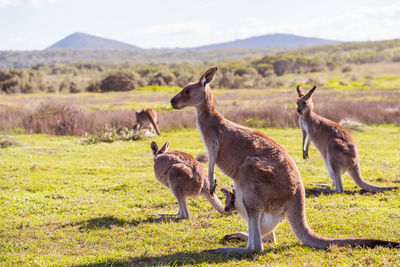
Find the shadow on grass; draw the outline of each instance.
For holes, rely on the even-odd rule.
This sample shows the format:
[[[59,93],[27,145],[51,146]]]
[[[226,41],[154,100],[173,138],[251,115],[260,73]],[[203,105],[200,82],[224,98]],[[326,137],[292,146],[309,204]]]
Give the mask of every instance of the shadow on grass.
[[[113,227],[122,227],[127,225],[132,226],[136,226],[140,224],[155,223],[170,222],[168,221],[177,222],[181,219],[174,217],[169,217],[163,216],[155,218],[151,218],[138,220],[127,220],[119,219],[113,216],[103,216],[105,217],[100,217],[69,224],[69,226],[79,226],[79,230],[83,230],[106,229],[110,229]]]
[[[335,190],[325,187],[321,187],[323,188],[305,188],[306,196],[307,197],[316,197],[322,195],[329,195],[338,194]],[[380,192],[371,192],[363,190],[344,190],[344,192],[340,194],[349,195],[353,195],[358,194],[362,195],[367,194],[372,195]]]
[[[110,261],[96,264],[80,265],[76,265],[79,266],[85,267],[92,266],[158,266],[162,265],[177,266],[186,265],[209,264],[214,264],[223,263],[231,261],[238,261],[242,260],[257,261],[258,258],[268,253],[274,253],[276,254],[281,253],[295,246],[300,246],[300,244],[292,244],[273,248],[268,248],[260,252],[251,252],[239,254],[231,254],[227,255],[221,254],[216,254],[209,251],[193,252],[178,252],[166,255],[150,256],[144,255],[136,257],[132,257],[130,260],[124,261]]]

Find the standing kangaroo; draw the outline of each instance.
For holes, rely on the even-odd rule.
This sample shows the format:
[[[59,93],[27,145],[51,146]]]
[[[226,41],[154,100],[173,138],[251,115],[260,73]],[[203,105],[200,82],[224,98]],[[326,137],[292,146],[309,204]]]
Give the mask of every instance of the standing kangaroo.
[[[156,111],[153,109],[145,109],[138,112],[135,112],[136,118],[136,123],[133,127],[134,132],[136,132],[136,133],[140,131],[140,129],[146,128],[150,128],[150,132],[154,134],[154,130],[158,135],[161,135],[160,131],[158,126],[157,115]]]
[[[358,186],[367,191],[374,192],[399,188],[394,186],[390,187],[382,187],[373,185],[364,180],[361,173],[359,161],[359,157],[356,144],[351,135],[340,125],[332,121],[320,116],[313,111],[312,95],[316,89],[316,85],[305,94],[300,86],[296,86],[299,98],[297,102],[297,111],[299,114],[299,122],[302,133],[302,144],[303,158],[307,159],[310,142],[312,142],[320,152],[324,160],[325,166],[327,167],[329,176],[332,180],[336,190],[339,194],[343,192],[343,188],[341,176],[343,172],[348,171],[350,175]],[[307,144],[304,143],[307,137]]]
[[[182,152],[176,151],[167,151],[169,147],[169,142],[166,142],[159,150],[156,142],[152,142],[151,147],[154,157],[154,170],[157,180],[166,187],[170,188],[178,202],[179,206],[179,210],[178,215],[180,219],[189,219],[189,214],[187,209],[186,200],[187,197],[194,197],[201,195],[205,197],[216,210],[222,214],[226,215],[231,213],[224,211],[224,206],[215,194],[210,195],[210,187],[204,167],[195,159],[192,156]]]
[[[308,246],[319,248],[327,248],[332,245],[343,246],[350,245],[354,246],[361,245],[372,247],[378,245],[386,245],[399,246],[399,243],[372,239],[351,238],[347,239],[336,239],[322,237],[313,232],[307,223],[305,215],[305,191],[300,174],[292,157],[276,142],[262,133],[234,123],[226,119],[216,110],[214,98],[209,84],[214,80],[217,70],[216,66],[205,72],[197,82],[189,83],[184,89],[171,99],[172,108],[179,109],[191,106],[195,107],[196,123],[204,143],[208,151],[209,165],[208,171],[211,193],[215,190],[216,182],[214,176],[215,163],[227,175],[233,179],[235,188],[235,206],[248,223],[248,243],[246,248],[226,247],[212,250],[216,253],[237,253],[247,251],[259,251],[263,249],[262,236],[269,234],[286,218],[289,222],[294,233],[301,242]]]

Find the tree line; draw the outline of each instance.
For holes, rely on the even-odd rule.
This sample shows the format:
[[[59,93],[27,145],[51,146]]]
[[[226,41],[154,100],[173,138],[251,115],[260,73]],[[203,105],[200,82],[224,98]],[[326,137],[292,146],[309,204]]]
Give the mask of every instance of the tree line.
[[[298,49],[236,60],[219,60],[200,62],[154,63],[120,62],[115,63],[105,62],[89,62],[65,64],[53,64],[41,63],[28,68],[11,68],[0,71],[0,91],[5,94],[43,92],[65,92],[74,93],[86,91],[93,92],[124,91],[133,90],[140,87],[152,85],[163,86],[177,86],[181,87],[194,80],[199,75],[198,71],[213,65],[218,65],[221,73],[214,82],[214,88],[265,88],[273,86],[271,82],[274,77],[280,76],[290,73],[301,73],[338,71],[349,72],[352,64],[361,64],[383,62],[400,62],[400,40],[387,41],[356,43],[347,43]]]

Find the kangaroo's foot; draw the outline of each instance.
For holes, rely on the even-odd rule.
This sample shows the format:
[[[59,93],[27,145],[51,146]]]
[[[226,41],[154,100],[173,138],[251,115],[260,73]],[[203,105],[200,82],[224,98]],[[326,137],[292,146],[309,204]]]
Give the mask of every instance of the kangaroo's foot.
[[[248,235],[246,233],[240,232],[239,233],[229,234],[230,235],[225,235],[222,240],[224,241],[235,240],[248,241]]]

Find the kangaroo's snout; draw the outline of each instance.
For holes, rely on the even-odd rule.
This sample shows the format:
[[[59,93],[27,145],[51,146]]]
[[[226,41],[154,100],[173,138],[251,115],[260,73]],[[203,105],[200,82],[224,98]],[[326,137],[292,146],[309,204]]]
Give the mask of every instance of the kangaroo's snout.
[[[171,106],[175,109],[177,109],[177,105],[176,107],[177,101],[175,97],[174,97],[170,100]]]

